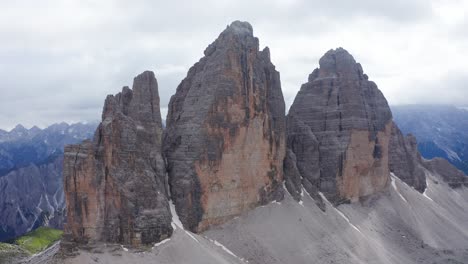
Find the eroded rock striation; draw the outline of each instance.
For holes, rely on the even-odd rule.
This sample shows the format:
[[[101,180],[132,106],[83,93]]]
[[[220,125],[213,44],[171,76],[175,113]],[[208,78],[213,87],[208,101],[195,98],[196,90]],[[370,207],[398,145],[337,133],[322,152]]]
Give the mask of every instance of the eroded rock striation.
[[[62,177],[62,173],[63,156],[59,155],[48,162],[40,165],[32,164],[26,167],[16,169],[10,172],[6,175],[0,178],[0,241],[6,241],[15,238],[40,226],[48,226],[56,228],[62,228],[63,226],[65,201],[64,197]]]
[[[64,182],[68,212],[66,230],[72,241],[81,243],[94,242],[105,242],[127,244],[135,246],[159,241],[172,235],[171,216],[167,196],[165,163],[161,153],[162,141],[162,129],[157,82],[154,73],[147,71],[134,78],[133,89],[125,87],[116,96],[110,95],[106,98],[101,122],[95,133],[93,141],[86,141],[81,144],[66,146],[64,157]]]
[[[344,49],[339,48],[327,52],[319,61],[320,67],[316,69],[309,75],[308,82],[303,84],[292,105],[288,115],[288,154],[285,162],[288,169],[290,162],[294,163],[294,158],[291,154],[295,154],[296,166],[302,178],[302,184],[311,195],[321,192],[330,200],[335,203],[339,203],[347,201],[356,201],[361,197],[370,195],[380,191],[386,186],[389,180],[389,162],[388,151],[392,125],[392,114],[385,98],[374,82],[369,81],[360,64]],[[288,189],[296,196],[301,187],[297,185],[287,184]],[[298,177],[285,172],[286,183]]]
[[[405,137],[394,122],[392,125],[392,132],[390,141],[389,156],[389,161],[390,171],[406,183],[422,193],[426,188],[426,177],[422,159],[417,147],[417,143],[416,139],[413,135],[409,134]]]
[[[219,36],[204,52],[205,56],[190,69],[186,77],[177,88],[177,93],[170,99],[164,143],[164,150],[167,160],[171,194],[179,216],[185,227],[196,232],[202,231],[212,225],[219,224],[259,205],[281,197],[283,174],[283,161],[285,150],[285,107],[280,82],[279,74],[271,62],[268,48],[259,51],[259,40],[253,36],[252,26],[245,22],[236,21],[226,28]]]

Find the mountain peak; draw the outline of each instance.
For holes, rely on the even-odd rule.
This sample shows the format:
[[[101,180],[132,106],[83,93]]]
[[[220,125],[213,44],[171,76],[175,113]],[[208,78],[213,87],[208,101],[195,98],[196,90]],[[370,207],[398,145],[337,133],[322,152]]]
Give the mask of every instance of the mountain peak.
[[[342,77],[350,79],[367,79],[367,76],[363,74],[363,71],[361,65],[355,61],[354,57],[346,50],[340,47],[336,49],[332,49],[328,51],[323,55],[319,61],[320,67],[314,70],[312,74],[309,77],[309,81],[312,81],[316,79],[331,78],[335,78]]]
[[[247,22],[238,21],[234,21],[223,31],[215,41],[208,46],[204,52],[205,56],[209,56],[213,54],[219,50],[227,50],[232,48],[235,50],[239,50],[243,47],[249,47],[247,48],[256,52],[259,51],[259,43],[258,38],[254,37],[253,33],[253,29],[251,25]]]
[[[36,132],[41,131],[41,129],[35,125],[28,131],[32,132]]]
[[[250,23],[248,22],[247,22],[236,20],[229,25],[223,33],[231,33],[239,35],[246,35],[253,36],[253,29]]]
[[[14,127],[16,128],[14,128],[9,132],[27,132],[27,129],[21,124],[19,124]]]

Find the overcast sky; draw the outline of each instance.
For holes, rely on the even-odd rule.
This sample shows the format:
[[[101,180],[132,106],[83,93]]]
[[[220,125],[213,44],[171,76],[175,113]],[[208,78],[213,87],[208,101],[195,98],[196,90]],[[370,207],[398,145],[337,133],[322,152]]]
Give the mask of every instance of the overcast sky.
[[[306,82],[308,74],[318,66],[318,59],[330,48],[344,47],[361,63],[365,71],[384,93],[390,104],[413,104],[430,103],[468,105],[468,0],[397,0],[387,1],[365,0],[318,0],[232,0],[165,1],[145,0],[40,0],[25,0],[5,1],[0,2],[0,129],[10,129],[19,123],[29,127],[36,125],[42,127],[60,121],[73,122],[99,120],[105,95],[118,93],[125,84],[131,86],[133,77],[145,70],[153,70],[158,80],[164,119],[170,97],[191,66],[202,57],[204,50],[232,20],[248,21],[253,25],[254,33],[260,40],[260,47],[270,46],[272,61],[280,72],[283,91],[288,109],[302,83]]]

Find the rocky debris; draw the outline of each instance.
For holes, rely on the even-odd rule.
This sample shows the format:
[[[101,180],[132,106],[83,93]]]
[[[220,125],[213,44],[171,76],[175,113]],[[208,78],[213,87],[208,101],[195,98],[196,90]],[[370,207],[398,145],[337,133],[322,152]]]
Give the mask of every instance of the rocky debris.
[[[453,188],[468,187],[468,176],[458,169],[445,159],[441,158],[435,158],[431,160],[425,160],[424,165],[429,171],[434,172],[440,175],[444,181],[448,183],[449,186]]]
[[[389,161],[390,171],[394,173],[398,177],[407,184],[414,187],[417,190],[422,193],[426,188],[426,178],[421,156],[417,148],[417,142],[415,137],[410,134],[405,137],[395,123],[392,124],[392,129],[389,152]]]
[[[288,148],[296,157],[296,165],[303,178],[304,186],[311,194],[321,191],[331,201],[336,204],[348,201],[356,201],[361,197],[370,195],[380,191],[386,186],[389,180],[388,147],[391,135],[392,114],[385,98],[374,82],[368,80],[361,67],[346,50],[339,48],[327,52],[320,60],[320,68],[316,69],[309,75],[308,82],[302,85],[288,114],[288,138]],[[301,142],[294,142],[298,130],[303,132],[308,137],[305,150],[301,148]],[[286,182],[296,182],[297,175],[291,176],[285,173]],[[296,185],[294,194],[297,198],[297,191],[301,187]],[[318,143],[318,150],[314,150],[316,144],[314,138]],[[314,166],[318,161],[318,168]]]
[[[186,78],[179,84],[176,94],[170,99],[164,143],[164,151],[167,159],[171,193],[178,214],[185,227],[197,233],[213,225],[219,224],[257,206],[282,197],[283,163],[285,148],[285,106],[281,88],[279,74],[270,60],[269,48],[259,51],[259,40],[253,36],[252,26],[246,22],[235,21],[220,34],[217,40],[210,44],[204,52],[205,56],[190,69]]]
[[[110,95],[106,98],[102,116],[102,121],[96,131],[93,141],[86,141],[78,145],[70,145],[65,148],[64,167],[64,181],[68,213],[65,231],[72,241],[80,243],[105,242],[125,244],[135,246],[161,241],[172,235],[171,217],[167,195],[165,165],[161,152],[162,140],[162,131],[158,89],[154,73],[147,71],[134,78],[133,91],[126,86],[116,96]]]

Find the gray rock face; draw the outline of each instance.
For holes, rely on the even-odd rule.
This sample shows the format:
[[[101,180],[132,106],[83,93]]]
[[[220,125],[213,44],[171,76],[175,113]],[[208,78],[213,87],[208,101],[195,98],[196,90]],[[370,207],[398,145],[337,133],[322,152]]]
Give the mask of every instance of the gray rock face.
[[[65,148],[64,169],[64,181],[68,213],[67,218],[66,231],[73,241],[82,243],[98,241],[116,243],[129,244],[134,246],[156,242],[164,239],[172,235],[171,218],[167,196],[165,166],[161,153],[162,139],[162,131],[157,82],[152,72],[144,72],[134,79],[133,90],[126,87],[115,96],[110,95],[106,98],[101,123],[96,131],[93,141],[86,141],[79,145],[70,145]]]
[[[463,172],[459,170],[445,159],[441,158],[435,158],[431,160],[424,161],[424,165],[427,169],[440,175],[445,182],[447,182],[450,187],[455,188],[463,187],[468,187],[468,177]]]
[[[390,171],[392,172],[403,181],[417,190],[422,193],[426,188],[426,178],[420,153],[418,152],[416,138],[410,134],[405,137],[395,123],[392,124],[392,136],[390,140],[389,157],[389,161]]]
[[[164,143],[164,151],[167,159],[172,198],[179,216],[185,227],[193,231],[202,231],[212,225],[219,224],[259,205],[281,197],[281,183],[283,179],[283,162],[285,150],[285,106],[280,84],[279,74],[271,62],[268,47],[259,52],[259,40],[254,37],[251,25],[245,22],[236,21],[226,28],[219,36],[204,52],[205,56],[190,69],[186,77],[177,88],[177,92],[170,100]]]
[[[318,194],[319,190],[318,188],[320,181],[319,150],[319,143],[309,127],[301,121],[293,116],[288,116],[287,121],[287,148],[284,163],[285,186],[295,200],[300,200],[302,195],[304,195],[302,187],[316,200],[318,205],[323,208],[323,202],[321,198]]]
[[[339,48],[327,52],[320,60],[320,68],[314,70],[309,76],[308,82],[302,85],[288,114],[288,147],[296,156],[296,165],[303,179],[304,185],[311,194],[321,190],[327,198],[335,203],[358,200],[360,197],[370,195],[383,189],[387,185],[389,172],[388,165],[388,146],[390,138],[392,114],[385,98],[374,82],[369,81],[362,68],[346,50]],[[298,131],[303,131],[300,137],[306,138],[304,146],[295,141]],[[314,149],[318,144],[318,150]],[[284,177],[289,178],[287,173]]]

